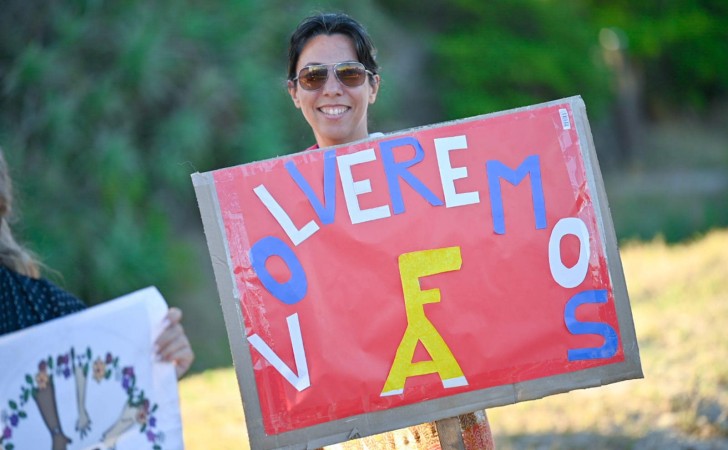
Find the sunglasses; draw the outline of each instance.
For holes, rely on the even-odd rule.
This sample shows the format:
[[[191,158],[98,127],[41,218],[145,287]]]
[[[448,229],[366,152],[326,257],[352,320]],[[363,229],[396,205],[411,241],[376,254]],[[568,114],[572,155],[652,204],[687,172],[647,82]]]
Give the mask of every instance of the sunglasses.
[[[329,67],[333,67],[336,77],[344,86],[351,87],[357,87],[363,85],[368,75],[374,75],[372,71],[367,70],[363,64],[359,62],[341,62],[339,63],[309,65],[301,69],[297,77],[291,81],[298,81],[303,89],[311,91],[317,90],[323,87],[328,79],[329,71]]]

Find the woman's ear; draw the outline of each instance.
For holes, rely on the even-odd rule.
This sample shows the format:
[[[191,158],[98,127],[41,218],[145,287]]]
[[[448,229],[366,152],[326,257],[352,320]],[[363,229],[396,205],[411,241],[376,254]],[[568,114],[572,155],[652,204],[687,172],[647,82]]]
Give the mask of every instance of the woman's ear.
[[[376,73],[373,77],[374,81],[374,83],[369,83],[370,89],[369,100],[369,104],[371,104],[375,103],[377,94],[380,86],[381,79],[379,75],[377,74]]]
[[[288,80],[287,85],[288,91],[291,97],[296,108],[300,109],[300,102],[297,95],[297,89],[296,82],[294,81]]]

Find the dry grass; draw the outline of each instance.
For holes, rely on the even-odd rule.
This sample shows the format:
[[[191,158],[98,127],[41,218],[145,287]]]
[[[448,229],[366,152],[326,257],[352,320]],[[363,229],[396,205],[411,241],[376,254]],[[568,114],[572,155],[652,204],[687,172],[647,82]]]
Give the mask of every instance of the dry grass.
[[[669,246],[660,241],[624,244],[621,252],[630,295],[645,379],[624,382],[598,388],[572,392],[530,402],[493,409],[488,412],[498,449],[637,449],[728,448],[728,230],[715,231],[691,243]],[[182,381],[180,387],[185,441],[189,449],[247,449],[242,410],[233,369],[220,369],[192,376]]]
[[[214,449],[219,450],[242,450],[249,449],[240,394],[234,370],[230,369],[214,369],[184,378],[179,385],[184,438],[186,448],[192,450]]]

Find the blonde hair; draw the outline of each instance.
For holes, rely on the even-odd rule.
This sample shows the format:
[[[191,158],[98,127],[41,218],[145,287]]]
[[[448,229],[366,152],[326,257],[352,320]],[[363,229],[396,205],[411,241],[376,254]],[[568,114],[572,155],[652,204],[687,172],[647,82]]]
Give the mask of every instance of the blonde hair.
[[[2,148],[0,148],[0,265],[4,266],[16,272],[29,277],[36,278],[40,276],[39,264],[32,254],[32,253],[25,249],[14,239],[10,226],[10,221],[12,217],[12,183],[9,174],[7,165],[4,158]]]

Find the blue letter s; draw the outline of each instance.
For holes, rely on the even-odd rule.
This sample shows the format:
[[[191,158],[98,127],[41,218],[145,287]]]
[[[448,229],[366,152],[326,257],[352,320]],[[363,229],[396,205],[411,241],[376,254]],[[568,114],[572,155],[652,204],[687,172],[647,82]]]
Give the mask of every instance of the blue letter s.
[[[581,322],[576,319],[576,309],[581,305],[587,303],[606,303],[608,299],[606,290],[586,290],[575,295],[568,301],[564,311],[564,318],[567,329],[574,335],[581,334],[596,334],[604,337],[606,343],[601,347],[576,349],[572,350],[568,350],[568,361],[575,361],[592,359],[609,358],[616,354],[618,347],[618,337],[614,328],[607,324],[599,322]]]

